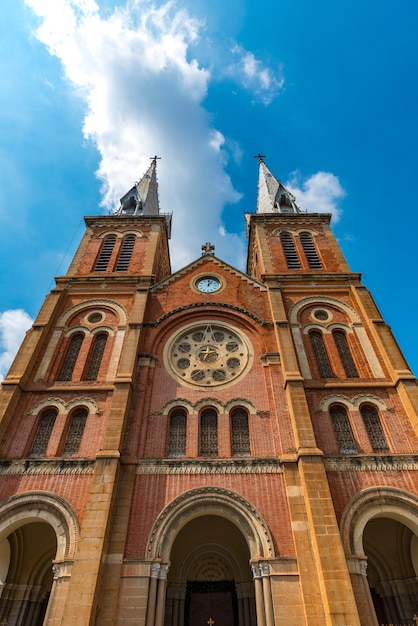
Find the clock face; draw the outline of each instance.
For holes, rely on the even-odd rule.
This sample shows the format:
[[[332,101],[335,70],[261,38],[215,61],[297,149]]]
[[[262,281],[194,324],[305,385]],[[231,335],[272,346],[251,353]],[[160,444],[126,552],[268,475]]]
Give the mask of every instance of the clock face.
[[[219,279],[215,277],[209,276],[204,277],[200,278],[196,281],[195,285],[198,290],[203,293],[211,293],[215,292],[220,289],[221,283]]]
[[[232,383],[243,376],[250,368],[252,361],[250,345],[245,336],[235,328],[214,322],[210,322],[202,324],[194,324],[185,328],[174,336],[168,343],[165,350],[165,361],[171,374],[187,386],[210,387]]]

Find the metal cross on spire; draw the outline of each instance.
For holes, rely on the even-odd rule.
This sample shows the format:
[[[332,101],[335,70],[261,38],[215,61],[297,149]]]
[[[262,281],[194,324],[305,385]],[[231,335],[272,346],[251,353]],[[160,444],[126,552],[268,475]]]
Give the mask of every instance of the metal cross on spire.
[[[156,165],[156,161],[159,160],[161,160],[161,157],[159,157],[156,155],[153,157],[149,157],[154,165]]]
[[[213,255],[214,254],[215,246],[209,242],[206,242],[205,244],[201,246],[202,251],[202,256],[209,254]]]
[[[264,161],[265,155],[261,155],[260,153],[256,155],[255,154],[254,158],[257,158],[259,162],[259,163],[263,163]]]

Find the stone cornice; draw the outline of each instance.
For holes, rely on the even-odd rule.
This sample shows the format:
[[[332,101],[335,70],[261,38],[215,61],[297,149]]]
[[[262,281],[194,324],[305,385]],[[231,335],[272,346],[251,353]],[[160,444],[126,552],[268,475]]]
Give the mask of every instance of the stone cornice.
[[[150,321],[143,323],[144,327],[156,327],[163,321],[174,314],[192,309],[203,308],[224,308],[232,310],[247,316],[255,321],[262,326],[267,326],[272,325],[272,322],[263,320],[246,309],[235,305],[223,302],[214,302],[211,301],[207,302],[198,302],[174,308],[161,316],[156,321]]]
[[[280,463],[277,459],[241,459],[223,459],[197,460],[182,459],[144,460],[139,461],[137,466],[136,473],[145,475],[156,474],[168,475],[173,474],[195,475],[214,474],[276,474],[284,472]]]
[[[95,461],[88,459],[25,459],[20,460],[0,460],[0,475],[69,475],[92,474],[94,469]]]
[[[344,457],[338,456],[324,456],[323,459],[326,471],[364,471],[382,471],[386,472],[390,471],[411,470],[415,471],[418,470],[418,455],[365,455],[363,456],[350,456]]]

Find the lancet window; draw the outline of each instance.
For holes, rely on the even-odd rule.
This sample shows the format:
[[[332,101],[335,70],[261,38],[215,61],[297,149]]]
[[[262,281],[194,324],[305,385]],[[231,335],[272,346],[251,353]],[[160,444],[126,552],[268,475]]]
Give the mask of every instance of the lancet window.
[[[98,375],[104,352],[108,338],[107,333],[99,333],[94,337],[92,346],[90,352],[87,369],[84,379],[88,381],[92,381],[97,380]]]
[[[103,272],[107,270],[112,253],[114,247],[116,242],[116,236],[112,235],[105,238],[102,245],[101,250],[94,269],[95,272]]]
[[[346,375],[349,378],[358,378],[359,376],[355,363],[350,350],[345,332],[342,330],[334,330],[332,334]]]
[[[367,405],[363,405],[360,410],[371,445],[374,452],[386,453],[389,452],[389,447],[381,424],[377,410],[373,406]]]
[[[298,256],[292,235],[286,232],[280,233],[280,238],[287,263],[288,269],[292,269],[296,270],[301,269],[300,261]]]
[[[340,453],[341,454],[357,454],[357,449],[347,413],[346,409],[338,404],[330,408],[330,414],[332,423],[335,431]]]
[[[58,377],[58,381],[71,381],[74,370],[77,360],[84,338],[84,333],[77,333],[72,335],[70,341],[69,345],[61,371]]]
[[[180,457],[185,456],[186,450],[186,438],[187,416],[186,412],[181,409],[173,411],[170,415],[169,420],[168,454],[169,457]]]
[[[318,368],[319,372],[321,378],[333,378],[334,376],[329,359],[324,342],[322,333],[319,331],[310,331],[309,336],[314,353]]]
[[[136,238],[135,235],[130,234],[126,236],[123,240],[117,263],[115,268],[117,272],[127,271],[129,266]]]
[[[232,453],[233,456],[247,456],[251,453],[248,415],[246,411],[242,409],[236,409],[231,414],[231,431]]]
[[[205,409],[200,416],[200,456],[216,456],[218,453],[218,424],[217,413],[212,409]]]
[[[31,448],[30,455],[32,457],[44,457],[46,454],[47,448],[57,415],[57,411],[54,409],[48,409],[43,412],[40,418],[38,428]]]
[[[86,423],[88,412],[84,407],[76,410],[70,415],[70,422],[62,453],[65,456],[72,456],[77,454],[79,450]]]
[[[322,264],[318,255],[312,236],[308,233],[300,233],[300,240],[305,253],[306,258],[308,262],[310,269],[322,269]]]

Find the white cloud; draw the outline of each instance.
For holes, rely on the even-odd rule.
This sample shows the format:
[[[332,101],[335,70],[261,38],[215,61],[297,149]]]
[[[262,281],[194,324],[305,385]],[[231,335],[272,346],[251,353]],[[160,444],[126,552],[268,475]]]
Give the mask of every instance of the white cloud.
[[[341,209],[338,205],[338,201],[342,199],[346,194],[337,176],[331,173],[320,171],[304,180],[302,178],[300,172],[296,171],[291,174],[290,179],[285,185],[296,197],[296,202],[301,209],[311,212],[317,212],[332,213],[334,221],[338,221],[341,215]]]
[[[266,105],[270,104],[273,99],[284,86],[284,79],[281,66],[274,74],[271,68],[265,67],[261,61],[257,59],[252,52],[246,50],[239,45],[235,45],[232,49],[232,53],[239,58],[238,64],[231,66],[230,71],[238,77],[240,76],[243,85],[261,99],[262,102]]]
[[[25,333],[32,324],[33,320],[24,310],[19,309],[15,310],[10,310],[0,313],[0,381],[3,379],[12,362],[15,355],[24,337]]]

